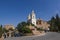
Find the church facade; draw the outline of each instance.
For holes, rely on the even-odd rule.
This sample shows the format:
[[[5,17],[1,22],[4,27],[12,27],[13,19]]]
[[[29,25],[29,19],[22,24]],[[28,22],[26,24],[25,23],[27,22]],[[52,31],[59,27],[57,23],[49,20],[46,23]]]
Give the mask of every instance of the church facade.
[[[28,22],[32,23],[33,24],[38,28],[48,29],[50,27],[50,23],[49,25],[46,21],[44,21],[41,19],[37,19],[35,13],[33,9],[32,11],[28,16]]]
[[[29,22],[35,25],[36,27],[36,17],[33,9],[32,12],[32,13],[28,15],[28,22]]]

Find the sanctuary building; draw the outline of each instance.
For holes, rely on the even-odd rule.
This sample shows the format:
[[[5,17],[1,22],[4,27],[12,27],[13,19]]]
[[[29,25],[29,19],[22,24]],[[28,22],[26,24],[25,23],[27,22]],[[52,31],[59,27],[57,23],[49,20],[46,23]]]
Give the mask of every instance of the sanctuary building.
[[[50,26],[50,24],[49,24],[45,21],[41,19],[37,19],[35,13],[33,9],[32,11],[28,16],[28,20],[27,21],[33,24],[38,28],[48,29]]]

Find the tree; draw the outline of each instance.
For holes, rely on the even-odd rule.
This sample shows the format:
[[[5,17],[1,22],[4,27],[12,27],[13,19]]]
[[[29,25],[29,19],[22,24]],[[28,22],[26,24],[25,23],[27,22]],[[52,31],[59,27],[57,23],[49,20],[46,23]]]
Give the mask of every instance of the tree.
[[[0,27],[0,39],[2,36],[3,32],[2,25]]]
[[[52,17],[50,21],[49,20],[50,25],[50,29],[51,31],[55,31],[56,30],[55,27],[55,17]]]
[[[55,24],[57,27],[60,32],[60,18],[58,14],[56,14],[56,20]]]
[[[25,26],[29,25],[25,22],[22,22],[18,24],[17,27],[18,31],[22,33],[31,33],[32,31],[28,28]]]
[[[51,27],[50,28],[51,31],[60,31],[60,18],[58,14],[56,14],[56,16],[51,18],[51,20],[49,22]]]
[[[30,26],[35,26],[35,25],[29,22],[27,22],[27,25],[29,26],[32,25]]]

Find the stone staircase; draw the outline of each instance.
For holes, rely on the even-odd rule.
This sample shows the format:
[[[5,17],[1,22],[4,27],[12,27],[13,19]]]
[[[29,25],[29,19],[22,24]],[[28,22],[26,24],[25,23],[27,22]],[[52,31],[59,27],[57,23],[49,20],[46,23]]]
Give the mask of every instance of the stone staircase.
[[[33,26],[28,27],[32,30],[33,35],[37,35],[41,34],[40,31],[39,31]]]
[[[39,35],[41,33],[39,32],[40,31],[34,30],[32,31],[34,35]]]
[[[39,32],[35,27],[34,29],[36,30],[32,30],[33,34],[35,35],[39,35],[40,34],[40,30]]]

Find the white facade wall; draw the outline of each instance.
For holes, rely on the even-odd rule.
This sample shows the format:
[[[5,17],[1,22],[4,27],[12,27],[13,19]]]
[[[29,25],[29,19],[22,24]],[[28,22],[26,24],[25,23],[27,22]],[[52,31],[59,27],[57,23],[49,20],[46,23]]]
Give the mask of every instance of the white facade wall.
[[[31,14],[29,14],[28,19],[29,21],[30,19],[30,23],[34,24],[36,27],[36,17],[34,11],[33,9]]]

